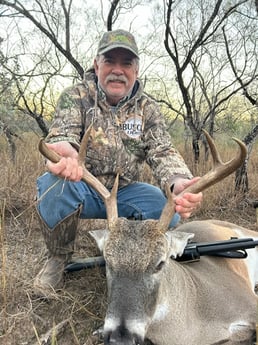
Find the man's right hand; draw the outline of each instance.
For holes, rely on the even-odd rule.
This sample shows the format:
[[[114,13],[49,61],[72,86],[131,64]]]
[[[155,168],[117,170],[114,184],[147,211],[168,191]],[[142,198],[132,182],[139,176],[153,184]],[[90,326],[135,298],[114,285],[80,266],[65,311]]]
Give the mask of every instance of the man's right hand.
[[[83,170],[79,163],[78,158],[78,153],[74,147],[68,142],[64,141],[59,142],[50,144],[51,143],[46,143],[49,149],[53,150],[61,156],[61,160],[57,163],[53,163],[48,160],[46,164],[49,171],[55,175],[73,181],[80,181],[83,174]]]

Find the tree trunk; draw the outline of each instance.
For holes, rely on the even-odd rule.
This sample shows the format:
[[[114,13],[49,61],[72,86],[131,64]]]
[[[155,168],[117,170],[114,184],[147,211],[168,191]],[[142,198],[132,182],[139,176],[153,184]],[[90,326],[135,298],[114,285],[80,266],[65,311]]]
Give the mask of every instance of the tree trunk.
[[[200,153],[199,141],[197,137],[195,136],[193,136],[192,143],[193,150],[194,156],[194,160],[195,164],[198,164],[199,163]]]
[[[243,140],[243,141],[247,146],[247,156],[245,161],[243,165],[238,169],[237,170],[235,174],[235,191],[239,192],[240,191],[245,194],[249,191],[248,177],[247,170],[249,157],[252,150],[253,145],[258,134],[258,125],[256,125],[252,130],[252,131],[247,134]]]
[[[238,192],[245,194],[249,191],[249,187],[247,169],[248,163],[248,159],[247,157],[244,163],[241,167],[236,170],[235,177],[235,191]]]

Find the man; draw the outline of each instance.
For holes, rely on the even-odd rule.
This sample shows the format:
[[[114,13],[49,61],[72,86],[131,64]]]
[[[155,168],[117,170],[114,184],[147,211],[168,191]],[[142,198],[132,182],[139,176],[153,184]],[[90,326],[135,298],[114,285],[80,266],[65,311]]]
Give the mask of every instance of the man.
[[[102,182],[107,188],[111,189],[116,175],[119,170],[119,187],[117,198],[119,216],[137,219],[158,219],[166,202],[163,191],[166,183],[170,183],[171,187],[176,195],[190,185],[196,182],[181,156],[171,143],[171,138],[167,132],[163,117],[154,101],[144,94],[142,83],[137,79],[139,70],[139,60],[138,49],[134,38],[129,32],[122,30],[105,32],[100,41],[93,69],[87,71],[83,82],[62,92],[57,106],[56,115],[47,138],[48,146],[62,156],[59,163],[46,162],[48,172],[38,179],[38,210],[41,220],[43,233],[49,253],[49,259],[37,276],[34,283],[35,291],[44,295],[60,287],[65,266],[71,258],[79,218],[106,218],[105,207],[98,194],[88,185],[81,181],[82,169],[78,162],[78,151],[83,134],[89,125],[93,124],[85,161],[88,170]],[[175,199],[175,211],[186,219],[202,200],[202,194],[193,194],[187,193]],[[145,162],[149,165],[160,188],[140,181]]]

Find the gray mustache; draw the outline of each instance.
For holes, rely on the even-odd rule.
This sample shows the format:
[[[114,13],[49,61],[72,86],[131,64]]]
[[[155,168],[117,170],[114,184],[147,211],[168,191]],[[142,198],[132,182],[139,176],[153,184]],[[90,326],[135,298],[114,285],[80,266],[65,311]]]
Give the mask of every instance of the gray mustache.
[[[110,75],[108,77],[107,75],[106,82],[112,81],[116,81],[123,82],[127,84],[127,80],[125,76],[121,75],[122,76]]]

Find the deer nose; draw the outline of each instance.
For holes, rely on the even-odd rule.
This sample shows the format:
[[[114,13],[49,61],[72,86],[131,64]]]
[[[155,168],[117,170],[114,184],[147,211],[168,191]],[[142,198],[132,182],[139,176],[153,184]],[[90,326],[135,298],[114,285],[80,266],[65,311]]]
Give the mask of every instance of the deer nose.
[[[142,345],[144,344],[143,340],[139,338],[139,336],[130,333],[127,328],[123,327],[124,326],[120,326],[113,331],[111,331],[104,335],[104,345]]]

